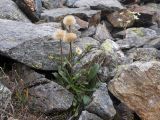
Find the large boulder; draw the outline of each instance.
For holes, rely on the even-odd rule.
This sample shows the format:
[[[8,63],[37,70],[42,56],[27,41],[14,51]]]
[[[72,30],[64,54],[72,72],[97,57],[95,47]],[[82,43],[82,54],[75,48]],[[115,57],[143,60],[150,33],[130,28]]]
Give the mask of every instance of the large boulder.
[[[58,24],[54,23],[47,25],[47,23],[43,24],[35,25],[36,24],[18,22],[6,20],[0,20],[0,27],[4,29],[0,31],[0,54],[9,57],[36,69],[49,70],[56,70],[57,68],[57,63],[60,62],[56,59],[60,56],[59,43],[59,41],[52,38],[53,34],[57,29],[58,28],[60,28]],[[94,39],[89,37],[84,37],[86,38],[81,38],[75,41],[74,47],[78,47],[79,46],[83,51],[88,46],[92,45],[94,46],[98,46],[99,42]],[[63,42],[64,55],[68,54],[69,50],[69,44]]]
[[[73,94],[71,93],[67,90],[61,86],[54,82],[50,82],[45,84],[40,84],[36,86],[30,88],[29,91],[30,96],[29,103],[29,108],[38,112],[40,112],[48,114],[50,113],[63,111],[67,110],[71,107],[73,100]]]
[[[40,0],[14,0],[22,11],[31,19],[31,21],[35,22],[38,21],[40,17],[40,13],[42,12],[42,1]]]
[[[25,22],[30,22],[28,18],[24,15],[15,3],[11,0],[1,0],[0,3],[0,19],[7,19],[20,21]]]
[[[58,8],[56,9],[46,10],[45,9],[41,15],[41,19],[44,20],[45,20],[49,22],[60,22],[65,16],[70,14],[71,15],[77,16],[77,17],[81,18],[81,19],[86,21],[90,23],[90,25],[97,25],[95,24],[99,23],[100,19],[100,13],[101,13],[100,11],[92,10],[88,8]]]
[[[119,1],[117,0],[94,0],[90,1],[86,0],[79,0],[75,2],[73,6],[78,7],[89,7],[93,9],[104,10],[111,11],[123,9],[123,7]]]
[[[101,83],[100,87],[93,93],[92,98],[93,99],[92,102],[85,108],[90,112],[96,114],[106,120],[110,120],[111,119],[115,116],[116,112],[116,110],[114,108],[113,103],[108,93],[107,84],[103,83]]]
[[[137,62],[127,65],[125,65],[119,68],[118,72],[114,79],[110,81],[108,86],[111,93],[116,97],[123,103],[127,105],[130,109],[134,110],[143,120],[158,120],[160,117],[160,92],[160,62],[156,61],[152,61],[150,62]]]

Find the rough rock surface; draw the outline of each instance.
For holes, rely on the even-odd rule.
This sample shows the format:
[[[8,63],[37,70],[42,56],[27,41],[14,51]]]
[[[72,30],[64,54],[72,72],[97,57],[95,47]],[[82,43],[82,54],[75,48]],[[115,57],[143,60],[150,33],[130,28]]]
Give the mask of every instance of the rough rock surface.
[[[24,23],[6,20],[0,20],[0,27],[4,29],[0,32],[0,54],[4,55],[16,60],[29,66],[38,69],[49,70],[53,70],[57,69],[57,63],[56,59],[60,54],[59,46],[59,42],[58,40],[54,40],[53,41],[52,36],[54,32],[57,28],[58,27],[56,23],[55,26],[50,26],[46,24],[38,25],[36,25],[28,23]],[[75,48],[79,46],[82,50],[85,50],[89,45],[98,46],[99,42],[94,39],[89,37],[88,37],[77,39],[74,45]],[[63,43],[64,54],[66,55],[67,54],[69,50],[68,49],[69,47],[67,43]]]
[[[93,99],[91,103],[86,107],[86,110],[92,113],[96,114],[104,119],[110,119],[114,117],[116,113],[116,110],[115,110],[111,99],[109,95],[108,94],[108,90],[106,86],[108,86],[104,83],[102,83],[98,89],[93,93],[92,98]]]
[[[111,93],[115,96],[125,104],[131,109],[135,111],[143,120],[158,120],[160,117],[160,113],[159,115],[160,109],[160,91],[159,93],[160,85],[160,62],[154,61],[150,62],[144,62],[146,63],[140,62],[136,62],[129,65],[125,65],[119,68],[119,71],[113,80],[111,80],[108,86]]]
[[[2,109],[6,109],[7,106],[10,101],[11,103],[11,96],[12,94],[10,90],[0,82],[0,108]]]
[[[127,52],[129,59],[131,59],[131,62],[138,61],[145,61],[148,62],[146,61],[156,60],[160,60],[160,53],[157,49],[153,48],[134,48],[136,49],[132,49]]]
[[[66,15],[71,14],[69,15],[74,15],[90,23],[90,25],[94,25],[98,23],[99,23],[100,19],[100,13],[101,13],[100,11],[92,10],[88,8],[58,8],[56,9],[46,10],[45,9],[41,15],[41,19],[45,20],[49,22],[57,22],[62,20]]]
[[[87,111],[82,111],[82,112],[78,120],[103,120],[101,118],[96,115],[92,113],[90,113]]]
[[[40,17],[40,13],[42,12],[42,1],[40,0],[14,0],[22,11],[32,20],[30,21],[37,22],[38,21]]]
[[[108,29],[106,27],[104,22],[103,24],[99,24],[97,27],[96,32],[94,36],[95,39],[101,42],[105,41],[107,39],[112,39],[111,35]]]
[[[53,47],[58,45],[58,41],[54,40],[50,40],[52,39],[53,32],[57,29],[55,28],[50,26],[40,25],[36,25],[29,23],[25,23],[12,21],[6,20],[0,20],[0,27],[4,29],[0,31],[0,54],[11,57],[11,58],[23,63],[31,67],[45,69],[54,69],[54,62],[51,60],[50,60],[48,56],[49,56],[55,52],[56,53],[58,53],[58,49],[56,48],[54,52],[54,48],[56,47]]]
[[[64,1],[65,0],[42,0],[43,7],[45,7],[47,9],[59,8],[63,7]]]
[[[11,0],[1,0],[0,3],[0,19],[7,19],[20,21],[27,22],[31,22],[29,20],[22,12],[15,3]]]
[[[121,48],[121,49],[125,49],[127,45],[127,48],[137,47],[141,47],[142,46],[146,43],[157,37],[157,35],[156,31],[152,30],[153,29],[146,28],[140,27],[142,28],[130,28],[125,31],[127,32],[122,32],[122,33],[125,37],[126,38],[122,40],[118,40],[117,42]]]
[[[61,86],[54,82],[48,82],[50,83],[42,84],[41,84],[37,86],[31,87],[29,90],[30,97],[29,104],[29,108],[39,112],[47,113],[51,113],[57,111],[63,111],[68,110],[71,106],[73,101],[73,97],[72,93],[71,93],[67,90]]]
[[[79,0],[75,2],[73,6],[78,7],[91,7],[93,9],[104,10],[111,11],[123,9],[123,7],[118,0],[94,0],[90,1],[86,0]]]

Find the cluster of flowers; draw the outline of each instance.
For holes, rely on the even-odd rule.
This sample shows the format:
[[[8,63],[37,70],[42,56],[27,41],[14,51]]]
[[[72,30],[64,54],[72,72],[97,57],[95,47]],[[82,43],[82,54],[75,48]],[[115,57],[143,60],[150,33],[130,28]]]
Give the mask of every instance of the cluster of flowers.
[[[66,27],[66,30],[59,29],[54,33],[53,38],[56,40],[60,40],[61,54],[61,63],[62,61],[62,54],[63,56],[62,47],[63,49],[62,45],[62,41],[65,42],[69,43],[70,47],[69,58],[70,62],[72,58],[72,44],[77,38],[77,36],[74,32],[73,34],[71,27],[72,29],[72,26],[76,24],[76,20],[74,16],[70,15],[69,15],[65,17],[64,16],[63,23]],[[77,47],[76,50],[76,52],[79,56],[82,52],[82,51],[81,49]]]

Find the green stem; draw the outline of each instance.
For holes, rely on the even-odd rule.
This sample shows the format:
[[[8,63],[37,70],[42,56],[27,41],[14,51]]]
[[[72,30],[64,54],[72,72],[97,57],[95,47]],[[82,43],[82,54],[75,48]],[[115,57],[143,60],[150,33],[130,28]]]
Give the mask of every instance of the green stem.
[[[62,67],[63,55],[62,42],[62,40],[60,40],[60,44],[61,54],[61,69]]]
[[[70,42],[70,62],[72,65],[72,42]]]

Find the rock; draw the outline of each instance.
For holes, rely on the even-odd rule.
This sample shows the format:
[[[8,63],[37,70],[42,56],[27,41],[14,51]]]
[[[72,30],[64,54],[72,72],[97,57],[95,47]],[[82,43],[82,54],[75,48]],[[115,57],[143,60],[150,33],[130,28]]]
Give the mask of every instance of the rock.
[[[136,47],[140,47],[144,45],[146,43],[150,41],[155,38],[156,38],[157,34],[156,31],[152,30],[153,29],[146,28],[140,27],[142,28],[130,28],[126,30],[127,31],[123,33],[125,36],[126,37],[122,40],[117,41],[117,42],[120,46],[122,48],[123,48],[122,46],[128,46],[128,48]]]
[[[82,112],[78,120],[103,120],[101,118],[96,115],[92,113],[90,113],[87,111],[82,111]]]
[[[118,0],[108,0],[110,1],[102,0],[94,0],[90,1],[86,0],[79,0],[75,2],[73,6],[78,7],[89,7],[93,9],[103,10],[112,11],[123,9],[123,7]]]
[[[55,68],[55,65],[54,61],[51,60],[49,56],[53,55],[55,53],[53,52],[58,53],[59,49],[54,47],[57,46],[58,48],[58,43],[60,43],[56,40],[52,40],[52,36],[56,28],[50,26],[40,25],[36,25],[29,23],[25,23],[13,21],[5,20],[0,20],[0,27],[4,29],[0,31],[0,54],[3,55],[4,55],[16,60],[29,66],[37,69],[41,69],[50,70]],[[53,48],[55,48],[55,52],[54,50]]]
[[[44,10],[44,11],[41,15],[41,19],[45,20],[49,22],[60,22],[65,16],[71,14],[69,15],[73,15],[79,17],[79,18],[88,22],[89,22],[89,25],[97,25],[95,24],[99,23],[100,19],[100,13],[102,12],[94,10],[90,10],[89,8],[58,8],[56,9],[48,10]]]
[[[136,49],[132,49],[127,52],[129,59],[131,59],[131,62],[138,61],[146,61],[147,62],[153,60],[160,60],[160,53],[157,49],[153,48],[134,48]]]
[[[116,11],[112,13],[106,15],[108,20],[113,26],[113,27],[120,28],[125,28],[133,26],[134,22],[135,24],[134,14],[130,11],[127,9],[123,9],[125,10],[117,11]]]
[[[5,86],[0,82],[0,108],[2,109],[6,109],[6,108],[9,102],[10,103],[11,102],[11,98],[12,92]]]
[[[160,101],[159,103],[160,96],[159,89],[160,83],[159,85],[160,75],[160,62],[156,61],[153,61],[149,62],[137,62],[127,65],[121,66],[119,69],[117,74],[114,79],[110,81],[108,86],[111,93],[116,97],[123,103],[127,105],[130,109],[134,110],[143,120],[158,120],[160,117],[160,113],[159,115],[160,109],[160,105],[159,107]]]
[[[132,4],[139,3],[141,1],[139,0],[118,0],[123,4]]]
[[[81,32],[81,37],[93,37],[94,34],[95,36],[96,31],[96,27],[92,26],[91,25],[88,29]]]
[[[159,14],[160,10],[160,9],[156,9],[158,8],[154,6],[155,7],[152,7],[148,5],[138,6],[140,5],[133,5],[131,6],[127,9],[133,12],[139,13],[141,15],[137,17],[140,19],[136,21],[138,22],[135,23],[137,27],[138,26],[148,26],[152,25],[156,23],[159,23],[160,21],[160,17],[159,19],[160,13]]]
[[[144,46],[145,47],[151,47],[152,48],[153,47],[159,50],[160,50],[160,37],[156,37],[158,38],[152,40],[152,41],[147,42]]]
[[[89,23],[83,20],[78,17],[74,17],[76,18],[76,23],[81,27],[78,29],[87,29],[89,25]]]
[[[63,7],[64,1],[65,0],[42,0],[43,7],[47,9],[59,8]]]
[[[103,62],[101,66],[99,76],[102,81],[106,81],[113,77],[115,75],[117,67],[122,64],[125,64],[127,60],[127,59],[122,51],[121,51],[119,46],[113,41],[109,39],[105,40],[101,45],[101,50],[102,50],[104,55],[103,56]]]
[[[102,83],[98,89],[93,93],[92,98],[93,99],[91,103],[86,107],[86,110],[92,113],[96,114],[104,119],[108,120],[112,119],[115,115],[116,114],[116,110],[115,110],[111,99],[109,95],[108,96],[108,91],[105,83]]]
[[[38,21],[40,17],[40,13],[42,12],[42,1],[40,0],[14,0],[20,8],[21,10],[22,8],[22,10],[28,17],[33,22],[37,22]]]
[[[99,24],[97,27],[96,32],[94,36],[95,39],[101,42],[105,41],[107,39],[112,39],[111,35],[108,29],[106,27],[104,22],[103,24]]]
[[[24,15],[15,3],[11,0],[1,0],[0,3],[0,19],[7,19],[20,21],[25,22],[30,22],[28,18]]]
[[[0,27],[4,29],[0,31],[0,54],[11,58],[22,63],[26,64],[26,65],[36,69],[47,70],[57,70],[57,63],[59,62],[56,57],[59,57],[60,53],[59,41],[57,40],[53,40],[52,36],[53,34],[57,29],[57,23],[55,27],[54,28],[54,24],[51,26],[44,24],[36,25],[29,23],[24,23],[6,20],[0,20]],[[74,44],[74,48],[79,47],[83,50],[84,50],[89,46],[98,46],[99,42],[98,41],[94,39],[89,37],[84,37],[86,38],[81,38],[76,40]],[[69,46],[67,43],[63,43],[63,50],[64,55],[67,55],[69,51]]]
[[[117,117],[113,119],[118,120],[136,120],[134,119],[134,115],[133,111],[128,108],[125,104],[121,103],[117,106],[116,111],[117,109]]]
[[[103,51],[96,48],[92,48],[92,45],[88,45],[88,46],[85,51],[86,51],[85,54],[86,55],[84,55],[80,58],[79,59],[78,61],[80,61],[74,65],[73,68],[74,71],[78,71],[83,68],[88,68],[92,66],[89,66],[95,64],[93,63],[97,63],[101,64],[103,62],[104,58],[103,55],[104,57]]]
[[[67,0],[66,2],[66,6],[71,7],[69,6],[73,6],[76,1],[79,1],[77,0]]]
[[[39,84],[41,85],[35,86],[30,88],[29,91],[30,96],[29,97],[30,99],[28,105],[29,103],[29,108],[34,110],[38,112],[46,113],[47,114],[55,112],[61,112],[67,110],[71,107],[73,101],[73,97],[72,93],[71,93],[67,90],[61,86],[54,82],[50,82],[45,84]]]

